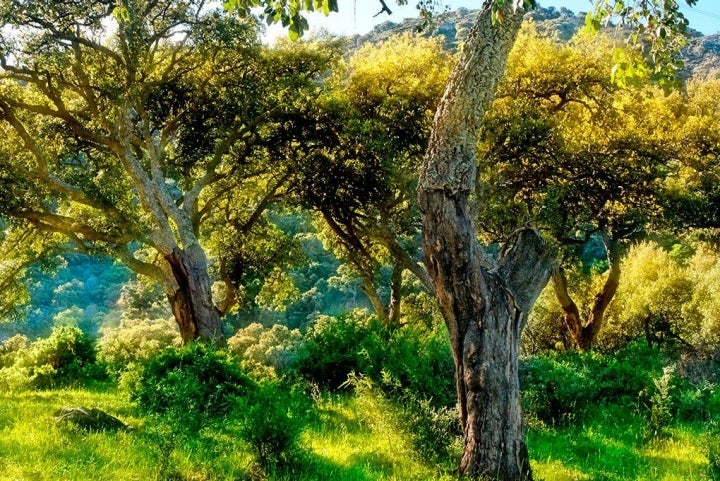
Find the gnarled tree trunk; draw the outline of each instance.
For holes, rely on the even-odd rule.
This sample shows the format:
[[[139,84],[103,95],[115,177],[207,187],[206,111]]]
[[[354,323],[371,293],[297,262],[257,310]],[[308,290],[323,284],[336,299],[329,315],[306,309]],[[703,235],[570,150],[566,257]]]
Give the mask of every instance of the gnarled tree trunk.
[[[605,281],[600,291],[594,296],[592,304],[586,318],[583,318],[577,305],[570,295],[568,288],[567,279],[562,268],[558,267],[553,271],[552,280],[554,291],[563,311],[565,324],[578,350],[586,351],[591,349],[603,324],[606,310],[618,290],[621,272],[620,267],[620,245],[604,235],[603,240],[605,246],[607,259],[609,267]]]
[[[485,2],[451,77],[435,117],[429,145],[419,185],[419,199],[423,217],[423,245],[427,269],[433,281],[437,299],[449,330],[455,366],[460,418],[464,433],[464,447],[459,474],[476,478],[504,480],[532,480],[521,414],[518,375],[519,340],[529,312],[550,275],[553,255],[534,230],[524,229],[514,234],[497,260],[489,260],[478,243],[467,201],[474,190],[476,175],[476,132],[485,113],[491,104],[498,80],[503,75],[507,59],[521,25],[523,11],[513,11],[508,1],[502,11],[503,21],[492,22],[491,2]]]
[[[172,274],[177,285],[175,291],[167,295],[172,311],[180,330],[183,343],[187,343],[198,339],[208,340],[212,342],[220,342],[223,338],[222,326],[219,311],[212,302],[212,295],[205,254],[199,246],[195,248],[188,248],[184,249],[176,248],[164,258],[171,267]]]

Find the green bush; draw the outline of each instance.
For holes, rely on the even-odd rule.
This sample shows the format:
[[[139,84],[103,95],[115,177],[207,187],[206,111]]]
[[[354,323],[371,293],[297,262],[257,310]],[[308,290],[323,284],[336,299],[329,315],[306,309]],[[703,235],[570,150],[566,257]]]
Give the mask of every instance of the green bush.
[[[308,380],[335,390],[346,382],[350,373],[365,373],[373,363],[372,355],[377,352],[379,343],[378,337],[382,329],[378,321],[363,311],[354,312],[338,316],[320,316],[306,333],[303,352],[298,362],[298,372]]]
[[[25,350],[29,347],[30,343],[27,337],[21,334],[17,334],[0,343],[0,368],[13,366],[20,352]]]
[[[462,442],[462,432],[456,407],[443,406],[437,407],[429,400],[407,395],[402,401],[403,417],[415,448],[421,456],[435,461],[439,463],[451,463],[456,457],[457,451]]]
[[[654,381],[662,372],[663,357],[661,353],[640,343],[635,343],[614,354],[582,353],[571,351],[563,353],[541,355],[525,360],[521,363],[520,380],[523,393],[523,403],[526,411],[544,422],[552,424],[567,424],[582,418],[589,408],[594,408],[597,403],[616,404],[637,408],[639,399],[643,397],[650,399],[656,389]]]
[[[238,397],[236,400],[234,421],[238,424],[239,436],[250,445],[263,470],[285,468],[292,464],[299,449],[300,436],[305,424],[305,418],[311,407],[309,400],[299,391],[274,381],[266,381],[259,383],[246,397]]]
[[[675,366],[668,366],[663,370],[663,374],[652,380],[655,388],[654,391],[650,397],[649,402],[647,420],[647,436],[651,438],[663,437],[667,435],[669,427],[673,419],[673,402],[674,400],[676,379],[675,372]]]
[[[409,396],[429,402],[433,408],[454,407],[456,403],[455,370],[446,327],[441,325],[430,331],[424,326],[406,326],[391,332],[383,342],[374,345],[372,370],[366,373],[387,393],[399,397]]]
[[[224,353],[199,342],[195,342],[184,348],[168,348],[143,366],[134,383],[129,386],[131,399],[137,402],[139,409],[146,414],[159,416],[180,430],[189,431],[197,431],[207,423],[225,418],[233,409],[237,398],[245,395],[252,389],[253,383],[234,361]]]
[[[334,389],[345,384],[350,374],[354,373],[368,377],[386,393],[398,397],[411,394],[417,398],[430,401],[434,407],[455,406],[454,364],[451,353],[447,331],[443,325],[430,330],[425,326],[410,325],[395,329],[389,329],[374,318],[359,311],[337,317],[323,316],[307,331],[298,361],[298,372],[308,380]]]
[[[642,242],[633,246],[621,263],[622,279],[617,293],[606,314],[605,322],[597,340],[597,347],[608,350],[616,349],[627,344],[629,340],[644,338],[646,342],[657,345],[678,343],[679,339],[690,340],[694,338],[694,333],[698,332],[699,322],[688,317],[684,307],[692,298],[697,278],[677,258],[657,244],[649,242]]]
[[[241,358],[241,367],[257,377],[262,378],[277,379],[289,375],[293,370],[299,358],[302,347],[302,334],[296,329],[291,330],[282,325],[275,325],[268,329],[257,323],[253,323],[245,328],[241,329],[228,340],[228,349],[234,354]]]
[[[17,390],[27,388],[50,388],[91,379],[103,377],[104,368],[96,364],[96,355],[93,340],[77,327],[73,326],[54,327],[51,334],[48,338],[38,340],[27,346],[22,339],[13,338],[13,351],[7,354],[5,367],[0,370],[0,381],[10,390]]]
[[[107,366],[110,373],[115,375],[119,374],[130,366],[134,364],[147,362],[166,347],[179,346],[181,341],[178,329],[174,319],[144,319],[130,320],[124,319],[117,328],[103,329],[103,334],[98,343],[98,358]]]

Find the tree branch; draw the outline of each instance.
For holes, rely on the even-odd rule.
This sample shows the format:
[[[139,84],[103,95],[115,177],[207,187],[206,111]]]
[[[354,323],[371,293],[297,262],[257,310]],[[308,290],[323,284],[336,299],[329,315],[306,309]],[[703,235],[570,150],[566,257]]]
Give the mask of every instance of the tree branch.
[[[512,235],[501,252],[497,267],[491,273],[495,272],[503,280],[505,287],[511,291],[516,302],[521,311],[528,315],[540,293],[550,278],[555,258],[553,251],[534,229],[522,228]]]
[[[392,12],[388,7],[385,1],[383,0],[379,0],[380,4],[381,4],[382,8],[378,13],[373,16],[376,17],[386,12],[388,15],[392,15]]]

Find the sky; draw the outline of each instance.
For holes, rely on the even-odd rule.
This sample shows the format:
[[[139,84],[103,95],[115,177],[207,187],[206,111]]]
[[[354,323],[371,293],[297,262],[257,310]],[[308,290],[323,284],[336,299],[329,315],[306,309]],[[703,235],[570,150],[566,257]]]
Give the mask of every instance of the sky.
[[[386,21],[400,23],[406,18],[416,17],[418,12],[415,7],[416,1],[408,0],[408,5],[399,7],[394,0],[386,0],[386,4],[393,11],[392,16],[384,13],[374,17],[381,9],[380,1],[374,0],[339,0],[339,13],[331,13],[327,18],[320,14],[307,15],[312,29],[326,29],[332,33],[347,35],[367,33],[376,24]],[[698,5],[691,8],[681,0],[681,10],[690,22],[690,27],[707,35],[720,33],[720,0],[699,0]],[[544,7],[566,8],[576,13],[589,11],[591,4],[591,0],[539,0],[540,5]],[[482,0],[443,0],[452,10],[462,7],[473,9],[480,7]],[[272,29],[269,33],[270,38],[278,35],[280,29]]]

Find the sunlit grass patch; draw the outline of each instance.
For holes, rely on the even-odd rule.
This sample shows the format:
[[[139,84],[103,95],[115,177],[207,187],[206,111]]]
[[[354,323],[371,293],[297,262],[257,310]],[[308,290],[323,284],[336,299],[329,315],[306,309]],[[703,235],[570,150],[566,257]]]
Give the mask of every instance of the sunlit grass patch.
[[[202,481],[261,480],[266,481],[448,481],[456,479],[452,472],[455,460],[439,466],[419,455],[414,446],[411,428],[404,424],[401,407],[371,388],[359,389],[356,393],[322,394],[308,414],[301,440],[301,450],[289,465],[263,471],[246,442],[241,439],[230,418],[226,424],[201,429],[197,434],[177,437],[150,418],[141,419],[125,395],[111,385],[86,390],[76,389],[0,394],[0,481],[95,481],[175,479]],[[536,426],[528,432],[528,442],[535,479],[548,481],[703,481],[708,479],[707,427],[701,424],[677,425],[668,429],[668,437],[647,440],[643,429],[645,421],[639,413],[613,406],[598,406],[596,412],[580,424],[554,427]],[[98,407],[128,423],[133,429],[126,431],[87,433],[69,426],[57,424],[53,419],[53,412],[63,406]]]
[[[695,479],[700,480],[706,479],[706,475],[708,461],[704,444],[705,438],[702,433],[691,427],[672,428],[670,437],[663,439],[654,440],[642,449],[642,455],[648,459],[650,467],[647,476],[643,477],[644,480],[673,481],[682,481]]]
[[[54,411],[65,406],[98,407],[130,424],[137,424],[138,420],[130,416],[131,406],[125,398],[112,390],[96,391],[67,389],[48,391],[32,391],[0,396],[3,408],[0,412],[0,457],[2,464],[0,480],[81,480],[154,479],[153,460],[147,445],[132,432],[85,433],[68,426],[58,425],[53,419]]]
[[[412,442],[400,419],[398,408],[389,401],[372,392],[360,392],[356,396],[342,395],[330,395],[319,402],[317,418],[304,435],[305,444],[316,458],[317,472],[307,474],[316,476],[320,479],[367,480],[446,480],[454,479],[451,475],[442,473],[439,467],[426,464],[413,449]]]
[[[531,461],[531,465],[535,479],[549,481],[583,481],[592,479],[589,475],[575,468],[567,466],[558,460],[548,459],[543,461]]]
[[[536,477],[548,481],[561,480],[644,481],[702,481],[707,479],[706,474],[708,461],[703,441],[705,436],[703,428],[690,426],[678,427],[669,430],[669,437],[646,440],[644,434],[644,420],[639,413],[613,406],[600,406],[595,415],[582,426],[570,426],[555,428],[540,428],[531,430],[528,436],[529,448]]]

